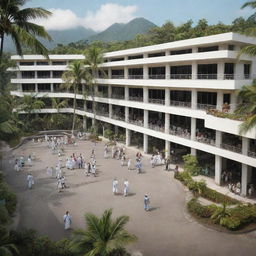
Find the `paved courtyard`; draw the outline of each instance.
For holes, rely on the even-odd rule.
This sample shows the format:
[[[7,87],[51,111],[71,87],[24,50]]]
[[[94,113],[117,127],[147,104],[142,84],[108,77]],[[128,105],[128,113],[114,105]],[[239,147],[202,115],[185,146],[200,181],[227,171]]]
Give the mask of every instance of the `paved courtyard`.
[[[96,147],[93,142],[85,141],[78,142],[78,147],[66,146],[64,159],[73,153],[83,154],[88,161],[91,151],[95,147],[98,173],[97,177],[84,175],[84,170],[65,170],[65,174],[69,188],[58,194],[56,178],[47,177],[46,166],[55,166],[58,157],[52,154],[51,150],[47,148],[46,143],[35,143],[31,141],[10,153],[6,153],[3,164],[8,181],[18,196],[18,216],[15,223],[18,229],[25,228],[33,228],[43,235],[48,235],[53,239],[60,239],[72,233],[64,230],[62,217],[68,209],[71,213],[73,221],[72,225],[73,229],[80,228],[85,228],[84,213],[89,212],[101,215],[106,208],[113,208],[113,216],[127,215],[131,217],[126,229],[138,237],[138,241],[129,247],[131,252],[139,252],[146,256],[195,255],[248,255],[255,255],[256,249],[256,232],[239,235],[223,233],[208,229],[190,218],[185,208],[185,192],[183,186],[173,178],[173,172],[165,172],[162,167],[151,168],[148,156],[143,157],[143,174],[138,174],[134,171],[128,171],[126,167],[121,167],[121,161],[113,159],[104,159],[103,155],[104,143],[97,143]],[[22,154],[26,156],[35,152],[38,159],[34,162],[32,167],[26,167],[24,171],[17,173],[13,170],[13,158]],[[119,190],[123,191],[123,182],[126,177],[130,183],[130,196],[125,198],[121,195],[113,196],[112,191],[112,181],[115,176],[119,180]],[[33,190],[26,189],[26,176],[30,171],[36,180]],[[143,208],[143,198],[145,193],[149,194],[152,208],[150,212],[145,212]],[[132,157],[134,164],[136,151],[132,149],[127,149],[128,156]]]

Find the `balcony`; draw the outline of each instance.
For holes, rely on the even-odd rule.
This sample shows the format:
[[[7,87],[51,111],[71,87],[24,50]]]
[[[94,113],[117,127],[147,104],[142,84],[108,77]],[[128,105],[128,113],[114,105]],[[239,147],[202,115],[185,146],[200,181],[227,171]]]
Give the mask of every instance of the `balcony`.
[[[235,146],[223,143],[221,144],[221,148],[228,150],[233,152],[240,153],[242,152],[242,148],[240,147]]]
[[[148,126],[148,128],[153,130],[156,131],[160,132],[164,132],[165,130],[164,126],[160,125],[154,124],[149,123]]]
[[[165,100],[161,99],[159,99],[149,98],[148,102],[151,103],[156,104],[165,105]]]
[[[256,158],[256,152],[248,151],[248,156],[251,157]]]
[[[112,94],[112,97],[110,98],[115,99],[124,99],[124,95],[118,94]]]
[[[129,119],[129,123],[139,126],[143,127],[144,125],[143,120],[138,120],[140,119],[137,120]]]
[[[104,111],[101,111],[97,110],[96,113],[96,115],[102,116],[109,117],[109,113]]]
[[[169,132],[172,135],[181,137],[186,139],[190,139],[191,137],[191,135],[188,129],[185,129],[181,127],[176,127],[178,126],[171,125]]]
[[[112,118],[119,121],[125,121],[125,117],[124,116],[120,116],[120,114],[114,114],[113,113]]]
[[[129,100],[132,101],[144,102],[143,101],[143,97],[129,96]]]
[[[175,101],[171,100],[170,103],[171,106],[183,107],[187,108],[191,108],[191,102],[189,102]]]
[[[128,79],[143,79],[143,74],[141,75],[130,75],[129,74]]]

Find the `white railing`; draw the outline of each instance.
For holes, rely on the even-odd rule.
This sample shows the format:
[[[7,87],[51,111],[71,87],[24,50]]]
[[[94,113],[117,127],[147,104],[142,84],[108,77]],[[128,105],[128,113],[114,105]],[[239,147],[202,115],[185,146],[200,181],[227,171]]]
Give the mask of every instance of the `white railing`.
[[[129,119],[129,123],[139,126],[143,126],[142,127],[144,126],[144,122],[141,120],[135,120]]]
[[[242,148],[240,147],[238,147],[231,145],[223,143],[221,144],[221,148],[231,151],[238,153],[241,153],[242,152]]]
[[[161,99],[157,99],[149,98],[148,101],[149,103],[158,104],[165,105],[165,100]]]
[[[175,101],[171,100],[170,103],[170,105],[175,106],[182,107],[186,107],[190,108],[191,106],[191,102],[187,102]]]
[[[129,96],[129,100],[132,101],[136,101],[143,102],[143,97],[141,97]]]
[[[164,132],[165,130],[164,126],[157,125],[149,123],[148,126],[148,128],[156,131]]]

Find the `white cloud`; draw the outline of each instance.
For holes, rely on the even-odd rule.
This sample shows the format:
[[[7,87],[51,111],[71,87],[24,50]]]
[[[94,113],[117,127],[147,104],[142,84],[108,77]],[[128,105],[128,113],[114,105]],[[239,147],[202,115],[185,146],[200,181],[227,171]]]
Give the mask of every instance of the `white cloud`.
[[[42,25],[48,30],[62,30],[74,28],[79,26],[83,26],[83,27],[92,29],[98,32],[104,30],[110,26],[115,23],[126,23],[135,18],[135,14],[138,9],[136,5],[124,6],[116,4],[110,3],[102,5],[99,9],[94,12],[90,11],[87,12],[84,17],[78,17],[75,13],[68,9],[50,9],[52,16],[47,19],[38,19],[34,22],[40,25]]]
[[[92,29],[96,31],[101,31],[105,29],[111,25],[115,23],[126,23],[135,18],[135,15],[134,15],[137,10],[137,6],[133,5],[129,6],[123,6],[116,4],[109,3],[101,6],[100,9],[93,13],[94,12],[87,12],[87,13],[83,21],[84,22],[84,26]]]
[[[71,10],[65,9],[67,10],[59,9],[50,9],[49,11],[53,12],[52,13],[52,15],[47,19],[39,19],[35,21],[37,24],[42,25],[44,26],[46,30],[63,30],[67,29],[74,28],[80,25],[80,19],[76,16],[75,12],[74,14]]]

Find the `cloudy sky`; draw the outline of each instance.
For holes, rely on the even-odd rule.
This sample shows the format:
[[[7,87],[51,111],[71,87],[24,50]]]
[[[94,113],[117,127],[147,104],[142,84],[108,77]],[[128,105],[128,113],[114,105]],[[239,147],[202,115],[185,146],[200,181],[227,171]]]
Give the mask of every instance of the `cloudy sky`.
[[[42,7],[53,12],[52,18],[45,20],[38,20],[37,23],[44,25],[49,30],[62,30],[81,26],[92,29],[98,32],[103,30],[115,23],[126,23],[137,17],[143,17],[151,21],[157,25],[162,25],[165,21],[169,20],[173,22],[177,25],[191,19],[195,22],[202,18],[207,18],[210,24],[220,21],[229,24],[237,17],[242,16],[247,17],[254,12],[249,7],[243,10],[239,9],[246,0],[29,0],[25,7]]]

